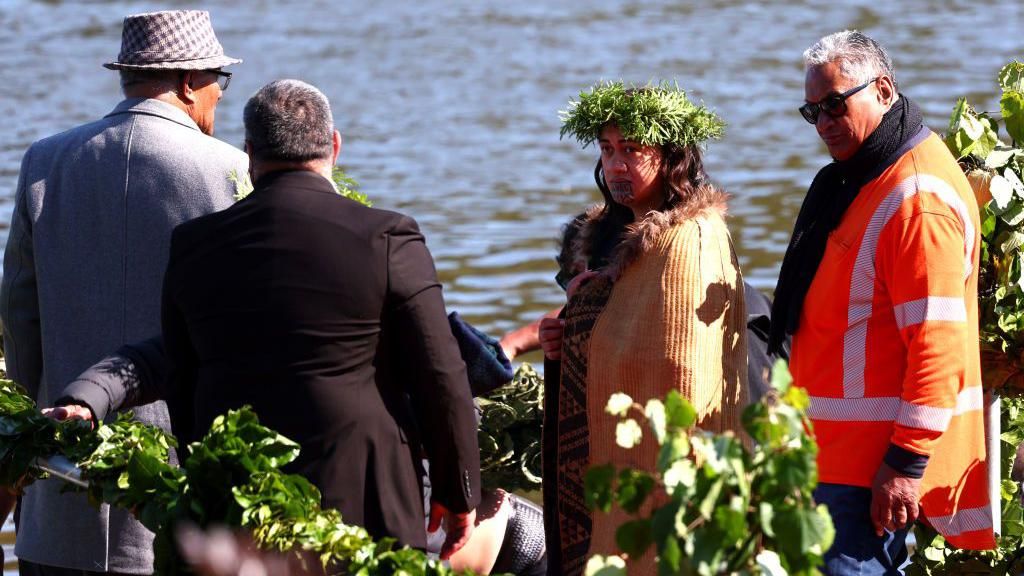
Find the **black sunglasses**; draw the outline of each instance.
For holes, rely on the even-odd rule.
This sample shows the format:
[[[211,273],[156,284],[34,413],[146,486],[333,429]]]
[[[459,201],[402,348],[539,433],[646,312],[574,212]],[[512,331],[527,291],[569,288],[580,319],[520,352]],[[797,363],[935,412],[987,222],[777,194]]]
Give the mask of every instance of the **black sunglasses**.
[[[222,92],[226,90],[230,84],[232,74],[233,73],[215,69],[202,70],[202,71],[219,76],[218,77],[217,82]],[[183,78],[186,72],[182,72],[181,75]],[[190,81],[189,85],[192,85]]]
[[[798,109],[805,120],[811,124],[816,124],[818,120],[820,112],[824,112],[832,118],[839,118],[846,114],[847,111],[846,100],[872,83],[880,79],[882,77],[876,77],[860,85],[850,89],[840,94],[833,94],[816,103],[806,103]]]
[[[218,83],[220,87],[221,91],[225,91],[230,84],[232,73],[220,70],[213,69],[205,71],[214,74],[218,76]]]

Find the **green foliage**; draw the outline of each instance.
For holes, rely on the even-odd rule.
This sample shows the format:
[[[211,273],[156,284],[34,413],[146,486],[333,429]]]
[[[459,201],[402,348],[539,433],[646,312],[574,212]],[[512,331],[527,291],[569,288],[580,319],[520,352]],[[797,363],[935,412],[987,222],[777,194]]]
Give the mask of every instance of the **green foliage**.
[[[1003,458],[1000,464],[1002,481],[1001,500],[1001,518],[1002,532],[999,536],[997,550],[983,552],[963,550],[946,545],[944,538],[934,530],[919,524],[914,527],[918,548],[906,572],[907,576],[940,576],[966,574],[1024,574],[1024,517],[1018,485],[1009,478],[1017,447],[1024,442],[1024,398],[1002,399],[1001,428],[1001,450]]]
[[[1006,66],[1000,71],[998,79],[1003,93],[1000,102],[1000,107],[1007,132],[1014,143],[1018,145],[1024,144],[1024,63],[1014,61]]]
[[[368,207],[372,207],[373,203],[371,202],[366,194],[358,190],[359,186],[358,182],[338,166],[334,166],[332,173],[332,179],[340,195],[360,203]]]
[[[338,166],[334,166],[332,172],[332,179],[340,195],[360,203],[371,208],[372,203],[366,194],[358,190],[359,186],[358,182]],[[234,199],[238,201],[249,195],[254,188],[248,173],[240,174],[233,169],[228,175],[228,179],[235,187]]]
[[[543,380],[531,365],[524,363],[519,366],[511,383],[495,390],[479,400],[482,415],[478,433],[483,488],[527,491],[538,490],[541,485],[541,429],[543,418]]]
[[[805,390],[793,387],[784,362],[773,367],[773,393],[745,410],[742,421],[753,447],[730,433],[717,436],[694,428],[696,411],[678,392],[670,392],[664,401],[651,400],[644,408],[618,395],[609,402],[608,411],[626,420],[630,412],[643,413],[661,447],[654,474],[630,469],[616,470],[614,465],[593,466],[585,476],[585,499],[592,508],[606,512],[615,504],[635,518],[617,528],[616,540],[621,550],[636,557],[655,545],[659,574],[690,574],[707,576],[722,574],[815,574],[834,537],[833,523],[824,506],[813,504],[812,492],[817,483],[816,445],[809,433],[810,423],[803,413],[809,403]],[[614,557],[594,557],[587,565],[587,576],[624,574],[624,565]],[[647,517],[638,513],[652,494],[663,492],[668,499]]]
[[[188,445],[189,455],[181,469],[169,464],[169,453],[176,441],[157,428],[131,420],[130,414],[122,414],[111,424],[100,424],[94,432],[82,421],[59,423],[42,416],[21,388],[8,380],[0,380],[0,476],[7,485],[24,486],[42,475],[30,466],[36,457],[65,456],[80,468],[90,500],[130,509],[154,534],[155,572],[161,574],[190,573],[177,556],[172,534],[182,521],[202,527],[218,525],[248,529],[259,547],[294,555],[302,563],[311,555],[321,563],[308,570],[368,576],[399,574],[414,576],[441,576],[451,574],[451,570],[414,549],[397,548],[394,540],[373,541],[363,528],[345,525],[338,511],[320,509],[321,493],[303,477],[284,473],[279,468],[298,457],[298,444],[260,425],[255,414],[247,407],[218,417],[203,440]]]
[[[999,125],[988,114],[975,112],[962,97],[954,108],[945,142],[960,162],[973,188],[979,204],[981,221],[981,251],[979,277],[980,334],[985,358],[997,357],[1007,367],[998,371],[987,367],[995,365],[986,361],[986,386],[1002,386],[1010,374],[1021,369],[1021,360],[1024,349],[1024,280],[1022,276],[1021,255],[1024,237],[1024,149],[1007,146],[999,138]],[[1004,67],[998,78],[1003,92],[1002,119],[1011,138],[1019,147],[1024,139],[1024,94],[1022,87],[1024,65],[1015,62]]]
[[[584,148],[597,140],[603,127],[610,123],[617,125],[624,137],[644,145],[659,146],[672,143],[684,146],[701,144],[710,139],[720,138],[724,130],[724,122],[704,106],[693,104],[677,84],[664,81],[640,87],[619,82],[601,82],[588,92],[581,92],[578,101],[570,101],[568,109],[559,113],[563,124],[559,136],[572,135]]]

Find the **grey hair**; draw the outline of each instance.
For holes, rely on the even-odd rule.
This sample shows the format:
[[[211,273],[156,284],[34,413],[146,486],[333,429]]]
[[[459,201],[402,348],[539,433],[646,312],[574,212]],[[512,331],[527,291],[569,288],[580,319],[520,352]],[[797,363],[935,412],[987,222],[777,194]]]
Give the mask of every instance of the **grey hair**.
[[[298,80],[285,79],[275,81],[261,88],[248,100],[243,113],[246,140],[251,147],[252,155],[257,159],[291,162],[303,162],[330,159],[333,152],[333,119],[328,100],[324,94],[312,85]]]
[[[896,79],[893,63],[885,49],[873,39],[856,30],[846,30],[824,36],[805,51],[803,57],[806,69],[836,62],[842,74],[858,83],[866,82],[883,75],[888,76],[896,87]]]

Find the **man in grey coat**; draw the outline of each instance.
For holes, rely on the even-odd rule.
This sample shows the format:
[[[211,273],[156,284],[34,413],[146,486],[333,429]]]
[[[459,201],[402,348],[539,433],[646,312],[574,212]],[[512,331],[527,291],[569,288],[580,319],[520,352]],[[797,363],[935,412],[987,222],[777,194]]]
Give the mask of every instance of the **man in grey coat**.
[[[167,11],[128,16],[124,21],[122,44],[117,60],[104,66],[120,71],[124,100],[102,119],[34,143],[23,158],[4,263],[0,305],[9,377],[24,386],[42,408],[51,404],[67,382],[111,351],[160,332],[160,293],[172,229],[180,223],[230,206],[235,192],[229,174],[247,174],[246,154],[212,137],[215,108],[231,76],[221,68],[241,61],[225,56],[206,11]],[[60,481],[41,481],[30,486],[22,497],[17,516],[17,553],[21,574],[71,575],[99,572],[141,574],[152,573],[152,535],[124,510],[91,507],[82,495],[60,495]],[[133,409],[139,420],[169,429],[168,412],[162,401]]]

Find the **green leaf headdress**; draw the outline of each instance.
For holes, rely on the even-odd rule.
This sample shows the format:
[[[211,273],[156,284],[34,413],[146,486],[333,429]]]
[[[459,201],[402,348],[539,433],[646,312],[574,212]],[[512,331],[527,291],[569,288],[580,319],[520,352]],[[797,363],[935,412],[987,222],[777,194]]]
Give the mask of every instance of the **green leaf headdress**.
[[[683,146],[700,144],[710,139],[721,138],[725,124],[719,117],[702,105],[697,105],[687,99],[686,94],[676,83],[662,82],[639,87],[618,82],[601,82],[588,92],[581,92],[578,101],[570,101],[568,109],[558,113],[563,123],[559,136],[573,135],[584,148],[598,139],[601,130],[608,122],[617,125],[624,137],[644,145],[658,146],[673,143]]]

